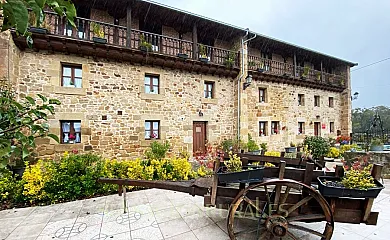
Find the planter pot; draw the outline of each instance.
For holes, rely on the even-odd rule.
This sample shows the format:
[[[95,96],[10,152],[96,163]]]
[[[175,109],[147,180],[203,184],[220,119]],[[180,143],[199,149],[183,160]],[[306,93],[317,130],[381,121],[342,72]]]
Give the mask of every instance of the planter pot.
[[[47,34],[48,32],[48,30],[44,28],[34,27],[30,27],[30,32],[35,33],[43,34]]]
[[[106,44],[107,43],[107,39],[98,37],[93,37],[93,41],[96,43],[102,44]]]
[[[337,177],[321,176],[317,178],[319,183],[319,190],[322,195],[326,197],[339,197],[360,198],[376,198],[382,189],[384,188],[382,184],[376,180],[374,180],[377,187],[368,189],[369,190],[349,189],[343,187],[329,186],[325,185],[325,181],[340,181],[340,178]]]
[[[13,166],[12,169],[12,173],[13,171],[14,176],[18,175],[17,178],[17,179],[21,179],[23,175],[26,168],[24,166],[22,167],[17,167]]]
[[[264,173],[264,169],[263,167],[261,168],[248,170],[244,170],[239,172],[225,173],[221,172],[217,173],[219,181],[219,182],[224,183],[241,183],[254,182],[258,182],[262,180],[263,178]]]
[[[297,148],[295,147],[286,147],[285,150],[286,153],[293,153],[297,152]]]
[[[383,145],[374,145],[370,146],[370,151],[383,151],[384,148]]]
[[[179,58],[186,59],[188,58],[188,55],[183,53],[178,53],[177,55]]]
[[[260,154],[260,150],[255,150],[257,151],[253,151],[247,152],[248,154],[259,155]]]
[[[209,61],[209,59],[207,58],[200,57],[199,60],[200,61],[204,63],[208,63]]]
[[[334,158],[324,157],[324,161],[331,162],[335,161],[334,160]]]
[[[336,159],[335,157],[334,162],[342,162],[342,159]]]
[[[257,68],[257,71],[261,73],[265,71],[264,70],[263,68]]]

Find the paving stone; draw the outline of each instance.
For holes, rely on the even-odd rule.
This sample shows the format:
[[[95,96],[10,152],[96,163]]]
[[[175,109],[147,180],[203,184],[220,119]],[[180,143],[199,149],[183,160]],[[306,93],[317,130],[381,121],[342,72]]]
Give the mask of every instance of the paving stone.
[[[197,240],[197,239],[193,232],[191,231],[189,232],[187,232],[170,238],[164,238],[167,240]]]
[[[198,240],[211,240],[209,239],[218,240],[228,240],[230,239],[226,233],[219,228],[216,224],[212,224],[202,228],[199,228],[193,231]]]
[[[181,218],[181,216],[177,210],[175,209],[177,208],[171,207],[173,208],[162,209],[164,210],[154,212],[154,213],[157,223],[160,223],[172,220],[174,219]]]
[[[171,237],[190,231],[190,229],[186,223],[182,218],[178,218],[180,219],[176,219],[166,222],[160,223],[159,226],[164,238],[168,238]]]
[[[130,214],[132,215],[130,223],[130,229],[133,230],[134,230],[151,226],[155,226],[157,224],[156,219],[153,213],[143,214],[145,215],[138,214],[134,212],[134,213]]]
[[[104,234],[110,236],[117,234],[126,232],[130,232],[130,227],[128,222],[126,223],[122,223],[122,224],[115,221],[111,222],[103,222],[101,227],[101,231],[100,234]]]
[[[192,230],[207,226],[207,225],[214,224],[212,220],[205,214],[202,212],[200,213],[194,214],[189,216],[183,217],[184,220],[190,228]]]
[[[38,224],[22,225],[24,226],[19,225],[7,238],[7,240],[25,239],[32,238],[37,238],[45,227],[46,226],[45,222],[44,224]]]
[[[130,232],[132,240],[158,240],[163,239],[162,233],[161,232],[156,223],[155,225],[143,228],[138,229]]]

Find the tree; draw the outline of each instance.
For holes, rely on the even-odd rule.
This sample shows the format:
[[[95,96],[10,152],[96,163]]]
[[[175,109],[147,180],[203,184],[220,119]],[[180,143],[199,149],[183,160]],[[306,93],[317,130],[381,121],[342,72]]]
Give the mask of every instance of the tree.
[[[371,121],[376,113],[378,113],[383,123],[383,129],[385,129],[390,130],[390,108],[385,106],[375,106],[377,107],[367,108],[357,108],[352,110],[352,122],[353,132],[363,132],[367,131],[370,127]]]
[[[49,126],[46,122],[48,118],[48,114],[54,114],[54,106],[61,103],[55,99],[47,99],[45,96],[38,94],[39,99],[38,101],[28,95],[21,101],[17,101],[14,92],[9,87],[5,86],[0,88],[0,168],[4,168],[7,164],[18,162],[22,162],[30,156],[36,146],[35,143],[35,139],[41,137],[50,137],[58,142],[58,136],[49,133]]]
[[[27,42],[31,47],[32,43],[31,33],[28,30],[29,15],[28,10],[29,8],[33,12],[36,26],[39,27],[44,20],[45,16],[43,9],[47,7],[51,9],[61,16],[65,17],[73,27],[76,27],[74,21],[75,16],[76,18],[76,10],[71,0],[0,0],[0,9],[3,13],[3,23],[1,31],[5,31],[9,29],[14,28],[18,34],[22,35],[27,37]]]

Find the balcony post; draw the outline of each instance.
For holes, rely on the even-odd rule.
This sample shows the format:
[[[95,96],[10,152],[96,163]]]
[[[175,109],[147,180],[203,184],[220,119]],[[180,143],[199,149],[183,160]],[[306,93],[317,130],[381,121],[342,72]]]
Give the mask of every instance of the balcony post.
[[[321,81],[322,83],[324,79],[323,78],[323,65],[321,60],[321,66],[320,64],[321,68]]]
[[[126,46],[130,48],[131,46],[131,30],[132,22],[131,11],[131,7],[130,3],[127,7],[126,24]]]
[[[193,59],[198,59],[198,55],[197,44],[198,39],[197,34],[197,24],[195,23],[194,22],[192,35],[193,47]]]
[[[297,76],[297,61],[295,51],[294,54],[294,64],[293,62],[294,66],[294,78],[298,77]]]

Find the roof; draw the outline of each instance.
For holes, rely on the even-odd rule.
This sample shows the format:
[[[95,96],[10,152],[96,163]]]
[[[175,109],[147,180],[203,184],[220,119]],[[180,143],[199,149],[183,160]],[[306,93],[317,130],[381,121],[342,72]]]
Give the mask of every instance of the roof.
[[[255,34],[258,36],[255,38],[264,38],[289,47],[296,48],[301,50],[306,51],[319,56],[333,59],[337,61],[342,62],[346,64],[351,67],[357,66],[359,64],[353,62],[342,59],[329,55],[310,49],[293,44],[274,38],[267,36],[263,34],[252,31],[249,31],[250,33]],[[164,4],[149,0],[140,0],[140,1],[156,5],[165,8],[185,14],[187,14],[194,17],[213,22],[219,24],[241,31],[244,33],[249,29],[246,28],[238,27],[231,24],[226,23],[211,18],[205,17],[201,15],[193,13],[173,7]]]

